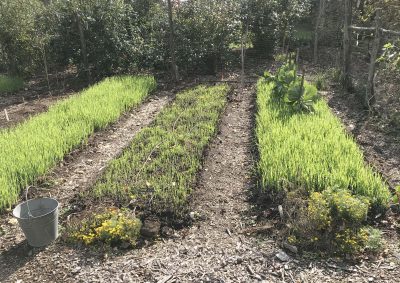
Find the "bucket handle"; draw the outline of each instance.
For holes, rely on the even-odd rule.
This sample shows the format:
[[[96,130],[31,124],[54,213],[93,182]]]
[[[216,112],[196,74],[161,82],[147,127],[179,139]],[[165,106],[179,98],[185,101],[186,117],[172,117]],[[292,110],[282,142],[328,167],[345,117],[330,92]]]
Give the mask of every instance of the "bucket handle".
[[[28,219],[31,218],[33,218],[33,216],[29,207],[29,203],[28,194],[29,190],[31,187],[32,186],[27,186],[26,190],[25,191],[25,196],[28,212]]]

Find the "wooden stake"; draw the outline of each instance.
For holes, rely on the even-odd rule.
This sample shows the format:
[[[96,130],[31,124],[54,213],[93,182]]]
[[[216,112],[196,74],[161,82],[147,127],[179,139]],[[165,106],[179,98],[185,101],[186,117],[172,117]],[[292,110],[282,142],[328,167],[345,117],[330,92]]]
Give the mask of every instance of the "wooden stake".
[[[304,94],[304,88],[305,74],[305,70],[303,66],[302,69],[302,77],[300,91],[303,96]]]
[[[7,110],[5,109],[4,108],[5,116],[8,123],[10,121]]]

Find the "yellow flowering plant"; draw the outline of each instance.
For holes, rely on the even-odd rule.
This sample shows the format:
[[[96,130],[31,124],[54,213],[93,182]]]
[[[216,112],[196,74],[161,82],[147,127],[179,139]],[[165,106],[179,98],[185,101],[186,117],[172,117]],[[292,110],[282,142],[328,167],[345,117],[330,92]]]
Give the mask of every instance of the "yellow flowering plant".
[[[136,242],[140,235],[141,221],[132,215],[128,210],[108,209],[106,212],[94,215],[86,220],[78,227],[70,233],[70,238],[74,241],[83,243],[86,245],[91,245],[101,243],[108,245],[113,246],[123,243],[128,243],[133,246],[137,243]]]

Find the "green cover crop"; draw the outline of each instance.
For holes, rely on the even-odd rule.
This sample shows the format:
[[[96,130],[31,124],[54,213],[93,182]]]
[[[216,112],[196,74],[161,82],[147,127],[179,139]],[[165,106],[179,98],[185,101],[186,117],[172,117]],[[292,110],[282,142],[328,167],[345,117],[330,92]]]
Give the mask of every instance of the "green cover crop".
[[[225,84],[212,87],[201,86],[191,90],[178,94],[173,104],[162,111],[151,126],[143,130],[134,138],[130,147],[124,152],[122,156],[112,162],[102,177],[94,187],[94,194],[98,197],[110,197],[115,200],[125,201],[132,201],[138,205],[144,205],[143,210],[150,210],[156,213],[170,212],[178,217],[185,207],[188,197],[195,182],[197,173],[200,168],[204,150],[216,131],[219,118],[225,106],[228,88]]]
[[[120,117],[122,113],[142,102],[155,87],[155,81],[153,77],[133,77],[126,76],[109,78],[83,91],[79,94],[58,103],[51,107],[47,112],[31,118],[25,122],[11,129],[0,131],[0,210],[13,205],[18,199],[19,193],[39,176],[45,173],[68,153],[83,142],[95,131],[103,128]]]
[[[363,155],[356,144],[346,133],[340,122],[331,112],[327,104],[321,99],[314,103],[314,113],[306,113],[293,111],[287,103],[275,99],[273,92],[275,83],[261,79],[258,84],[258,90],[257,103],[258,109],[256,133],[260,158],[258,165],[258,171],[261,179],[260,184],[262,188],[276,191],[303,188],[309,193],[322,191],[328,188],[338,188],[350,190],[353,194],[368,197],[372,205],[377,206],[387,205],[390,195],[389,190],[380,176],[373,172],[371,168],[364,163]],[[314,87],[305,82],[305,89]]]
[[[343,254],[360,252],[369,248],[369,239],[377,232],[365,226],[370,208],[379,209],[387,207],[390,197],[390,192],[383,179],[365,164],[362,153],[356,144],[345,131],[338,118],[332,114],[326,102],[316,96],[316,88],[302,79],[299,84],[295,65],[288,63],[278,70],[276,77],[266,73],[266,77],[258,81],[256,132],[259,154],[258,169],[260,188],[271,196],[285,197],[281,202],[285,208],[290,228],[288,241],[300,246],[328,250]],[[287,77],[291,80],[282,80]]]

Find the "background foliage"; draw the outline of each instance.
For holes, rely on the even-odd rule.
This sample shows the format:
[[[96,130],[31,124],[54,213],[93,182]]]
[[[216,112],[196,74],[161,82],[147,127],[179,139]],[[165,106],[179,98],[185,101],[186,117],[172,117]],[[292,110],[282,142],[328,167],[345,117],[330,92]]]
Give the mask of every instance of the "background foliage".
[[[19,0],[6,0],[0,2],[0,72],[12,74],[30,75],[44,72],[44,65],[48,65],[50,71],[63,70],[71,66],[77,66],[81,74],[86,70],[85,64],[94,76],[102,76],[116,73],[136,71],[145,69],[168,70],[170,61],[168,47],[169,27],[166,1],[161,0]],[[286,0],[251,0],[247,1],[223,0],[189,0],[185,1],[173,1],[173,9],[177,63],[180,70],[184,73],[195,71],[214,73],[232,63],[233,46],[239,46],[243,36],[248,30],[248,37],[252,40],[254,48],[260,56],[269,56],[278,47],[277,43],[288,42],[293,35],[293,28],[295,23],[309,14],[312,1]]]

